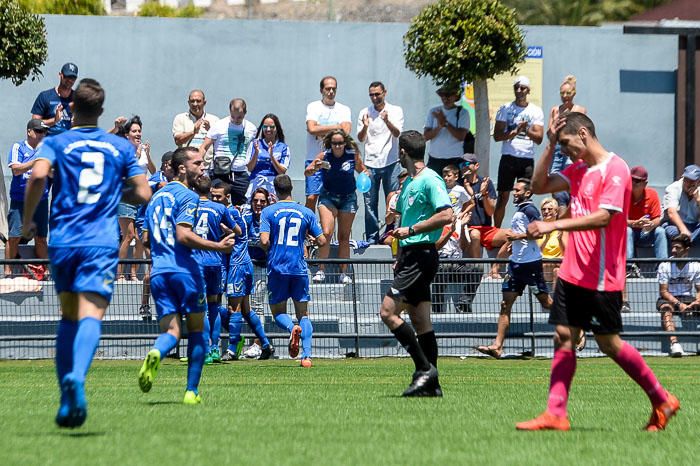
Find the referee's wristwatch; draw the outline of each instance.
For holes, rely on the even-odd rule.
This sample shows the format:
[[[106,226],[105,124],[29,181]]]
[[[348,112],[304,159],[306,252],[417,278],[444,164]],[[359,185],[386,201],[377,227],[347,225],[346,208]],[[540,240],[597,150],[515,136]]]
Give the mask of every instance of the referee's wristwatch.
[[[409,236],[411,236],[415,235],[415,231],[413,227],[414,226],[410,226],[408,230],[409,234]]]

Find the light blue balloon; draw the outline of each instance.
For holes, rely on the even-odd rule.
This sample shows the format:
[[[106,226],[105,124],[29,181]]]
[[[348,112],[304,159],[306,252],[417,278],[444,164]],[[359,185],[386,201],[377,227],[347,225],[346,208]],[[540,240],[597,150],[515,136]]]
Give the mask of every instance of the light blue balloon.
[[[357,190],[361,193],[366,193],[370,190],[372,183],[370,177],[364,172],[359,174],[356,178],[356,186]]]

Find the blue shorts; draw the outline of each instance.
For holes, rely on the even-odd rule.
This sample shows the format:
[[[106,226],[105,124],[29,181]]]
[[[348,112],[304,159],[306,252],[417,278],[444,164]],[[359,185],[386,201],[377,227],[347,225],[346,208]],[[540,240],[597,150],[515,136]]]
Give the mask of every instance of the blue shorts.
[[[513,292],[521,295],[526,286],[536,288],[535,294],[550,293],[544,278],[542,262],[541,259],[526,263],[520,263],[508,262],[508,274],[502,285],[502,292]]]
[[[314,174],[305,178],[305,192],[306,196],[313,195],[317,195],[321,193],[322,185],[322,174],[320,170]],[[307,160],[305,163],[305,168],[314,161]]]
[[[205,265],[201,266],[205,289],[206,296],[219,295],[223,294],[225,283],[224,281],[225,277],[225,269],[223,265],[219,265],[213,266]]]
[[[21,237],[22,222],[23,216],[24,202],[20,200],[11,200],[7,217],[9,229],[9,238],[16,238]],[[43,199],[38,204],[33,217],[33,220],[36,225],[36,237],[46,238],[48,234],[49,206],[48,199]]]
[[[131,204],[120,202],[118,205],[118,218],[123,218],[136,219],[137,215],[137,206]]]
[[[356,213],[358,209],[357,196],[355,191],[349,194],[342,194],[332,193],[322,188],[319,198],[319,204],[331,209],[337,210],[338,212]]]
[[[109,302],[113,293],[113,283],[115,278],[118,262],[118,249],[103,247],[49,247],[49,254],[51,274],[55,282],[55,288],[57,292],[85,293],[89,292],[99,294]]]
[[[226,292],[228,297],[242,297],[250,295],[255,292],[254,280],[253,276],[254,270],[252,262],[246,262],[248,263],[230,265],[226,282]]]
[[[204,290],[204,283],[200,274],[193,274],[182,272],[166,272],[155,275],[151,275],[151,290],[156,306],[157,316],[159,320],[168,315],[177,313],[182,316],[197,313],[204,313],[207,308],[206,296]]]
[[[309,280],[308,275],[285,275],[272,271],[268,271],[267,276],[268,299],[270,305],[286,302],[290,298],[298,302],[307,302],[310,300],[309,289]]]

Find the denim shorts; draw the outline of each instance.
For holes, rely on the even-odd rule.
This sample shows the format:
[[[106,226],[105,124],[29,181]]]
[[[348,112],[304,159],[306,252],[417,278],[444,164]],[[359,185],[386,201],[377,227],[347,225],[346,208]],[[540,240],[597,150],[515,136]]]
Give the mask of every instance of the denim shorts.
[[[313,195],[317,195],[321,193],[322,187],[322,173],[320,170],[315,173],[309,176],[305,176],[305,196]],[[307,160],[305,163],[305,168],[314,161]]]
[[[123,218],[136,219],[137,213],[137,206],[131,204],[120,202],[118,205],[118,218]]]
[[[14,238],[21,237],[23,211],[25,202],[11,199],[7,217],[9,230],[9,237]],[[48,235],[49,209],[49,204],[48,199],[43,199],[38,204],[34,213],[33,220],[36,225],[36,236],[45,239]]]
[[[342,194],[332,193],[322,188],[319,198],[319,204],[325,206],[330,209],[335,209],[340,212],[356,213],[358,209],[358,205],[356,191],[349,194]]]

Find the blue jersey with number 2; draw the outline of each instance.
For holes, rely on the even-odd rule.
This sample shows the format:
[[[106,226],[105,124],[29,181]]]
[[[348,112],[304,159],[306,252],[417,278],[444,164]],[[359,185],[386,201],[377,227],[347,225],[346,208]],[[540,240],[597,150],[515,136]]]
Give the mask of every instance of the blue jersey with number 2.
[[[54,170],[53,200],[51,209],[49,245],[53,247],[99,247],[118,248],[118,233],[117,206],[121,199],[124,180],[144,173],[143,169],[138,166],[133,147],[126,139],[110,134],[96,127],[78,127],[57,135],[46,138],[38,150],[36,158],[48,160]]]
[[[311,210],[306,207],[290,201],[281,201],[264,209],[261,214],[260,232],[266,232],[270,234],[270,247],[268,253],[268,272],[273,271],[283,275],[307,275],[308,271],[304,256],[304,242],[307,232],[315,238],[322,234],[322,230],[317,218]]]
[[[149,240],[151,248],[152,268],[151,276],[166,272],[199,274],[199,266],[193,255],[192,249],[179,243],[176,238],[176,225],[193,226],[199,202],[198,196],[183,184],[177,181],[172,181],[158,191],[152,198],[147,208],[144,223],[144,230],[149,232]]]

